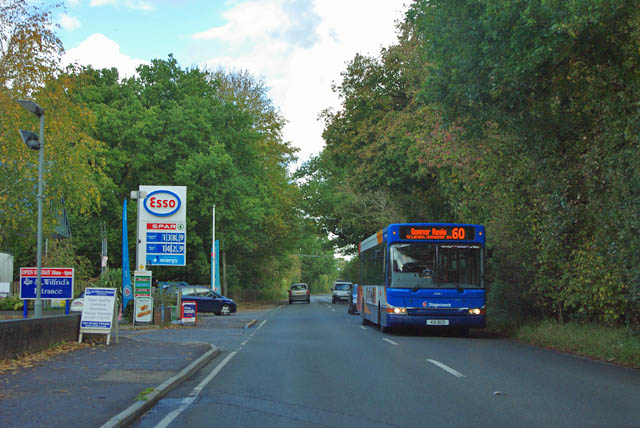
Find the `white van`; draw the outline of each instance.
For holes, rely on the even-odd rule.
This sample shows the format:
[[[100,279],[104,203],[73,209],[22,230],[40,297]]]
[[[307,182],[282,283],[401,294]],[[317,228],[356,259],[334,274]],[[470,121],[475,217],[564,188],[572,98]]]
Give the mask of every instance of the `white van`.
[[[335,303],[339,301],[343,301],[348,302],[350,298],[352,286],[352,282],[341,280],[336,280],[332,288],[332,303]]]

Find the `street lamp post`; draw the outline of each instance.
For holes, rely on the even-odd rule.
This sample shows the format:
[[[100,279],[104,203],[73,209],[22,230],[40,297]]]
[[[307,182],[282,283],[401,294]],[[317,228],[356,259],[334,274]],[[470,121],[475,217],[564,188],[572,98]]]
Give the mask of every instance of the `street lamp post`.
[[[34,317],[38,318],[42,317],[42,302],[41,298],[42,282],[41,274],[42,268],[42,216],[44,196],[43,170],[44,158],[44,123],[45,113],[44,109],[34,102],[30,100],[16,100],[20,105],[33,114],[39,117],[40,121],[40,131],[38,139],[33,132],[20,130],[20,134],[28,148],[39,151],[38,180],[38,207],[37,240],[37,270],[36,293],[36,299],[34,307]]]

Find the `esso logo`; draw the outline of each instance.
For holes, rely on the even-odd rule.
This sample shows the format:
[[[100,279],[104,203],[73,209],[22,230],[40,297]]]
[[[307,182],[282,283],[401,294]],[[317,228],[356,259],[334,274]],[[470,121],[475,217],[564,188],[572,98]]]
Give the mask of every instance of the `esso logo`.
[[[155,216],[169,216],[175,213],[180,209],[181,201],[178,195],[168,190],[157,190],[148,194],[144,202],[144,207],[146,211]]]

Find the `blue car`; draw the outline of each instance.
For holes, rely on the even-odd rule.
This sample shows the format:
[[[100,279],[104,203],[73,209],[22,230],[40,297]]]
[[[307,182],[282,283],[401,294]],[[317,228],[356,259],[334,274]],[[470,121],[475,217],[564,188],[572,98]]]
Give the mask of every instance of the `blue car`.
[[[350,299],[348,303],[348,313],[351,314],[359,314],[357,307],[357,303],[358,285],[356,284],[352,284],[350,294]]]
[[[197,306],[197,312],[212,312],[217,315],[222,315],[226,316],[237,311],[237,306],[234,300],[221,295],[212,290],[208,287],[199,285],[170,285],[165,292],[174,294],[178,292],[182,293],[181,300],[196,302]]]

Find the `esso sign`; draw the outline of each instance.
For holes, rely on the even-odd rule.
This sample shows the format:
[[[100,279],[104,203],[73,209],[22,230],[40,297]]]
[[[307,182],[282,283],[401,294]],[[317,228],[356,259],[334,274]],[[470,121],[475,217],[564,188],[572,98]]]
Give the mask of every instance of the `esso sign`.
[[[181,201],[178,195],[168,190],[157,190],[148,194],[144,202],[144,207],[146,211],[155,216],[169,216],[175,213],[180,209]]]

